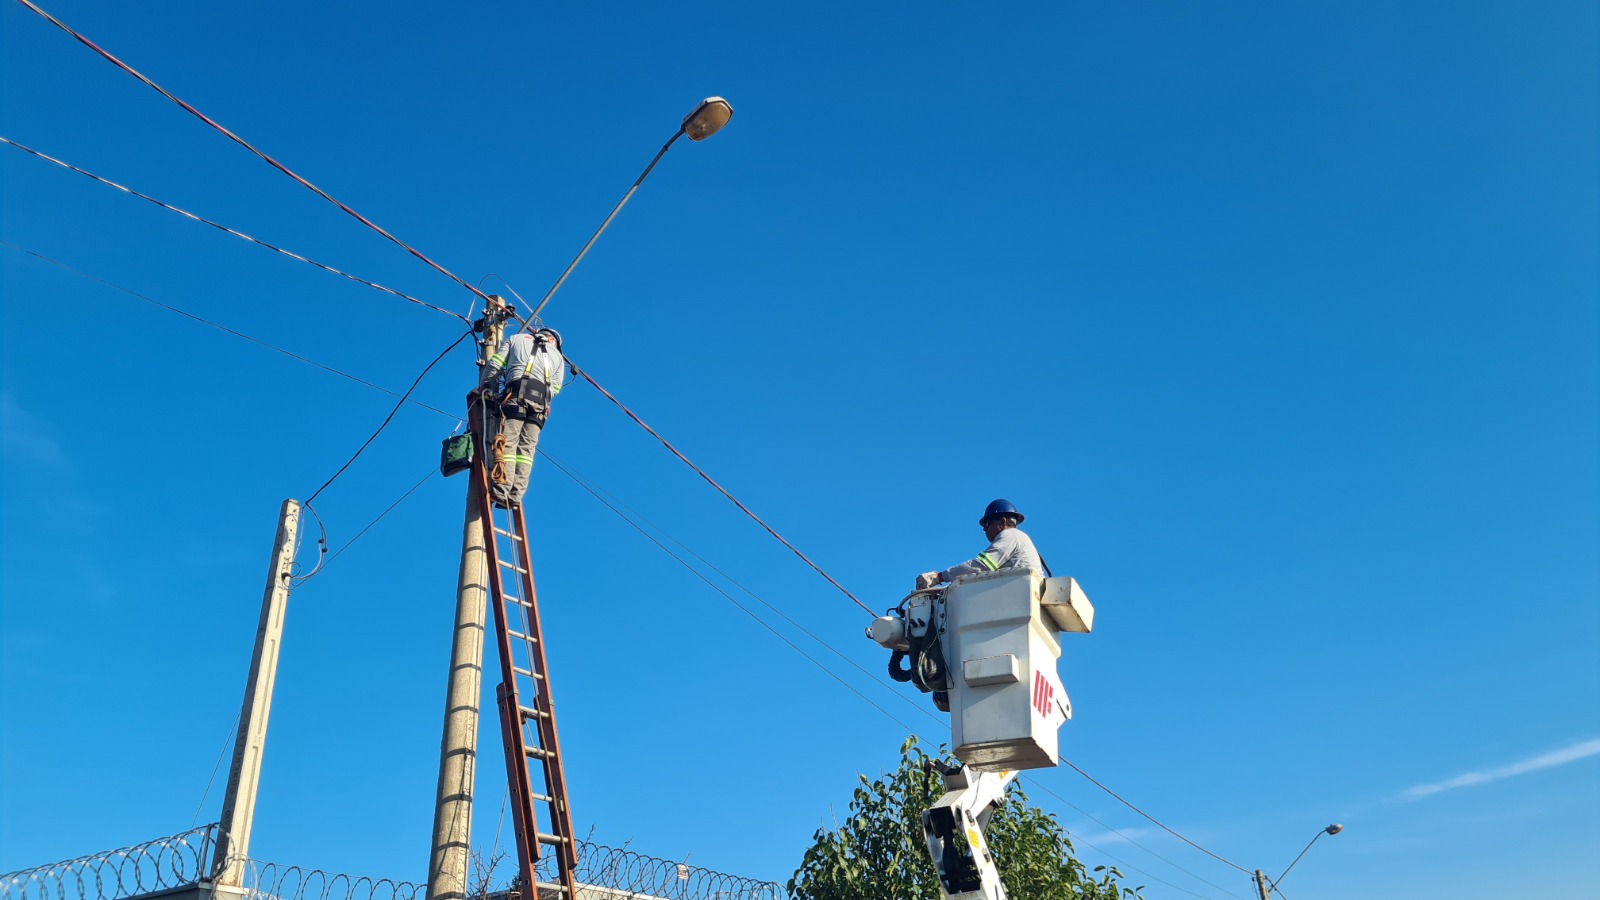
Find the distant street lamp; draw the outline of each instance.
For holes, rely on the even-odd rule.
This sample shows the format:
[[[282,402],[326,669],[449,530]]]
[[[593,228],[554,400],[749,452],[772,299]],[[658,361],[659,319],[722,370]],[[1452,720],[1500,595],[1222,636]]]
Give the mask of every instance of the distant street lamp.
[[[722,97],[714,96],[705,99],[683,119],[677,132],[662,147],[531,313],[527,321],[532,323],[603,232],[672,145],[678,138],[687,135],[691,141],[701,141],[714,134],[728,123],[733,113],[731,105]]]
[[[1342,824],[1331,824],[1325,828],[1319,831],[1276,880],[1268,882],[1260,870],[1257,871],[1258,884],[1262,897],[1266,897],[1268,885],[1274,890],[1312,846],[1323,834],[1336,835],[1343,830]]]

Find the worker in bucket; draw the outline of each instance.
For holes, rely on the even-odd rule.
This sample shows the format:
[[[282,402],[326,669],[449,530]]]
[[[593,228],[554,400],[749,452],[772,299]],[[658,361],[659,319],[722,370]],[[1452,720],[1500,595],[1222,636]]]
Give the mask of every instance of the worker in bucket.
[[[504,507],[520,504],[528,483],[538,438],[548,416],[552,399],[560,392],[564,379],[564,361],[561,336],[553,329],[541,327],[531,332],[523,331],[504,339],[490,358],[480,382],[469,394],[469,403],[486,403],[490,412],[486,437],[497,432],[503,439],[500,458],[504,464],[505,483],[491,480],[491,496],[496,505]]]
[[[1018,528],[1024,517],[1009,500],[997,499],[989,503],[979,523],[991,544],[975,558],[943,571],[929,572],[919,575],[916,580],[916,589],[921,590],[952,581],[962,575],[1025,567],[1049,576],[1049,569],[1043,562],[1030,537]]]

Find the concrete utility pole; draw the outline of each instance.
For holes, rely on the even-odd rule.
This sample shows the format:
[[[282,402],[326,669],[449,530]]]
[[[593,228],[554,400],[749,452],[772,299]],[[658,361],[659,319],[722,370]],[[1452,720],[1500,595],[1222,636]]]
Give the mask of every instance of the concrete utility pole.
[[[487,551],[477,475],[469,473],[452,649],[448,677],[428,878],[428,900],[463,900],[468,890],[470,840],[487,598]],[[483,335],[478,361],[480,374],[503,336],[502,299],[491,294],[491,303],[485,306]],[[478,434],[476,454],[488,454],[493,435]]]
[[[248,852],[288,595],[301,504],[292,499],[285,499],[281,507],[273,552],[270,560],[254,651],[244,697],[212,867],[214,882],[217,887],[238,887],[241,883]]]

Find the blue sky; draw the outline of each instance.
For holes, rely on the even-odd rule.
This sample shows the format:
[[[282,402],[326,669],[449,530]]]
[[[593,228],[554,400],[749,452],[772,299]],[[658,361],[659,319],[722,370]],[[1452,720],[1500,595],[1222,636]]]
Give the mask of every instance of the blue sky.
[[[547,310],[578,363],[872,607],[892,606],[919,572],[969,558],[983,543],[973,519],[992,497],[1012,498],[1055,571],[1078,576],[1097,605],[1096,633],[1069,641],[1061,668],[1075,708],[1063,752],[1111,788],[1222,857],[1278,872],[1324,824],[1340,821],[1284,882],[1291,897],[1498,895],[1593,896],[1600,862],[1600,63],[1600,14],[1592,3],[1059,4],[1003,7],[715,4],[112,4],[56,0],[44,8],[473,284],[539,297],[695,101],[721,93],[737,110],[725,133],[673,149]],[[221,785],[206,786],[236,716],[279,501],[314,491],[379,424],[393,398],[151,305],[141,294],[398,392],[460,333],[453,319],[316,271],[0,145],[3,493],[0,599],[0,871],[141,841],[216,818]],[[530,522],[577,826],[604,843],[782,881],[863,773],[891,765],[905,729],[734,607],[549,464],[538,464]],[[465,480],[433,477],[292,598],[252,852],[261,859],[409,880],[424,878]],[[474,298],[14,3],[0,11],[0,134],[251,235],[464,314]],[[885,655],[859,635],[866,617],[583,384],[563,394],[541,447],[831,645],[822,647],[733,585],[725,588],[851,686],[936,744],[940,724],[836,655],[878,673]],[[1250,884],[1063,768],[1032,775],[1030,793],[1070,827],[1090,863],[1120,862],[1151,897],[1248,896]],[[451,418],[409,406],[316,505],[337,548],[432,470]],[[475,842],[491,845],[502,785],[492,715],[485,715]],[[421,383],[418,401],[453,410],[475,371],[463,346]]]

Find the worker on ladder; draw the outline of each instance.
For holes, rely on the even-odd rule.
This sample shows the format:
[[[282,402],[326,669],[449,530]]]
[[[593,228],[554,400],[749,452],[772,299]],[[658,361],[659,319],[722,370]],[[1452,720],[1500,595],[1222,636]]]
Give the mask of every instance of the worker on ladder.
[[[490,357],[479,384],[469,394],[469,402],[482,403],[490,409],[484,436],[490,440],[497,432],[500,440],[491,444],[502,477],[491,479],[491,496],[496,505],[503,507],[519,505],[527,486],[539,435],[548,417],[551,401],[560,391],[564,381],[564,361],[561,336],[554,329],[540,327],[531,332],[523,331],[504,339]]]
[[[943,571],[925,573],[917,577],[915,584],[917,590],[927,589],[965,575],[1014,568],[1027,568],[1049,576],[1049,568],[1043,562],[1030,537],[1018,528],[1024,517],[1013,503],[1004,499],[997,499],[989,503],[979,523],[991,544],[975,558]]]

